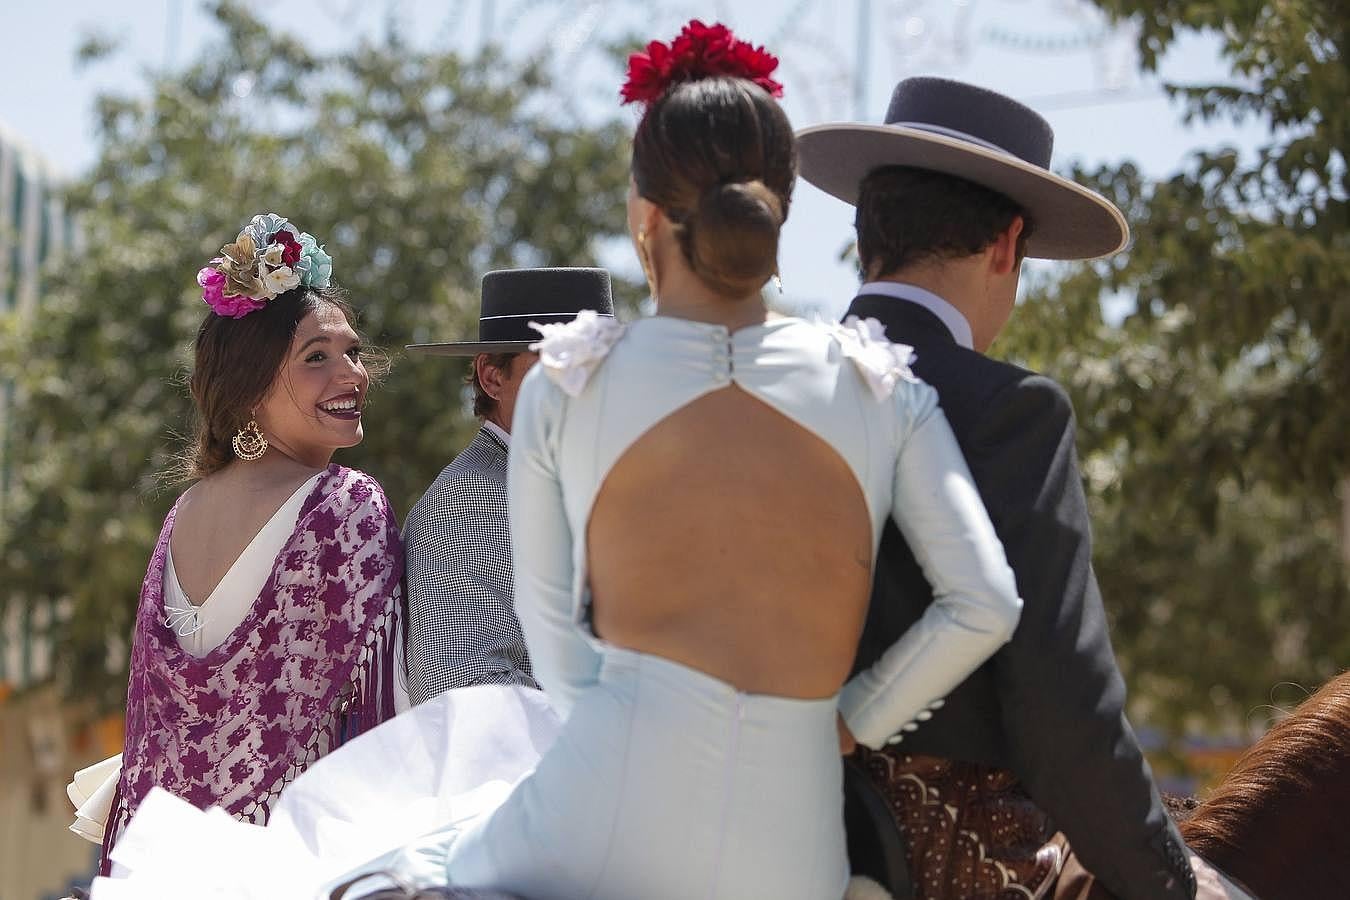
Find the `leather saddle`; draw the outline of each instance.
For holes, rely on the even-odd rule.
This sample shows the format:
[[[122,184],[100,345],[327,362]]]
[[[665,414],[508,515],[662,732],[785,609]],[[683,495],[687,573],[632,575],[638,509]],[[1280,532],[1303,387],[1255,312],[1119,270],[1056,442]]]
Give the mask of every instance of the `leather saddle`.
[[[845,816],[849,857],[855,873],[871,877],[898,898],[955,897],[1003,900],[1014,897],[1046,897],[1053,888],[1067,856],[1067,844],[1010,771],[979,764],[936,757],[861,747],[845,760]]]
[[[915,892],[908,868],[906,840],[891,810],[890,803],[877,782],[855,755],[844,759],[844,815],[848,855],[852,875],[869,877],[888,890],[895,900],[913,900]]]

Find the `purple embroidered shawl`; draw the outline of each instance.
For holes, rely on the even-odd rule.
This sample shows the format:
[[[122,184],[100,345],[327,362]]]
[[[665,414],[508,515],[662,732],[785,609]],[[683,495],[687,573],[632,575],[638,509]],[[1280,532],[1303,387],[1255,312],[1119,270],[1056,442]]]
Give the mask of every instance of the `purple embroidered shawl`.
[[[107,824],[102,863],[106,875],[109,851],[151,786],[159,786],[203,809],[215,804],[238,818],[262,822],[279,791],[326,751],[394,715],[393,692],[397,629],[401,614],[403,555],[394,516],[378,483],[366,474],[333,464],[303,503],[297,525],[248,615],[224,642],[199,659],[183,650],[165,620],[162,589],[165,561],[177,507],[168,513],[142,587],[131,654],[123,767],[116,800]]]

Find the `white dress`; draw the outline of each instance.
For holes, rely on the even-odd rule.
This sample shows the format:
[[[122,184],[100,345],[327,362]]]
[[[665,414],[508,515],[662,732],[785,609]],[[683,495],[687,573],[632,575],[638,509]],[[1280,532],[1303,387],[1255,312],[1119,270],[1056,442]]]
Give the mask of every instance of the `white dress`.
[[[434,830],[472,820],[500,804],[516,782],[532,769],[555,739],[561,725],[541,691],[516,686],[490,685],[450,690],[362,734],[317,761],[288,785],[275,803],[267,827],[243,823],[215,808],[205,813],[161,789],[151,789],[112,852],[115,878],[95,878],[90,895],[96,900],[181,900],[185,897],[230,900],[310,900],[349,871],[377,855],[402,846]]]

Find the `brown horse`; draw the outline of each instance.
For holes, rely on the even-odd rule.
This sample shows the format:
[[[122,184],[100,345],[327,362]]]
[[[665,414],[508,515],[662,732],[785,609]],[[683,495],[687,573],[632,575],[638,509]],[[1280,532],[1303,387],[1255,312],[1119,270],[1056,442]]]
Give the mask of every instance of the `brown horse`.
[[[1343,900],[1350,897],[1350,674],[1349,670],[1331,680],[1264,735],[1242,756],[1221,783],[1178,825],[1189,847],[1263,900]]]

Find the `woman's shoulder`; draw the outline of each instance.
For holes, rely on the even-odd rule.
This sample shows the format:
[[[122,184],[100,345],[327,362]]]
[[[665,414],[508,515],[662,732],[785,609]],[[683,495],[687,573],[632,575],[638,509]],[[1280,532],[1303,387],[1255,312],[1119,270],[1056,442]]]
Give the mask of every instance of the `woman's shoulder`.
[[[849,316],[842,322],[813,319],[791,319],[784,322],[782,333],[787,339],[797,342],[818,353],[838,368],[841,378],[853,373],[876,401],[883,402],[898,397],[905,400],[912,392],[907,386],[924,385],[911,369],[916,354],[911,346],[890,341],[886,336],[884,327],[877,319]]]
[[[601,315],[592,310],[582,310],[573,321],[563,323],[531,324],[541,335],[541,339],[530,346],[539,356],[538,368],[543,376],[536,375],[533,380],[537,382],[546,379],[567,396],[578,396],[584,391],[591,378],[626,332],[626,326],[612,316]]]
[[[586,311],[573,322],[536,326],[544,337],[530,347],[540,354],[539,365],[526,378],[534,383],[527,391],[542,396],[559,393],[572,397],[580,396],[616,348],[637,341],[636,351],[647,358],[654,342],[670,341],[686,335],[681,330],[712,329],[716,326],[674,318],[650,317],[629,325]],[[877,401],[892,397],[902,384],[922,384],[910,367],[915,355],[911,347],[889,341],[879,320],[852,316],[841,323],[787,316],[777,316],[754,328],[755,339],[778,351],[791,348],[842,368],[854,368]],[[729,335],[724,327],[718,331],[724,341]]]
[[[301,509],[297,527],[320,541],[330,540],[367,542],[380,535],[383,542],[390,546],[398,546],[398,523],[383,489],[377,480],[365,472],[332,463],[327,469]]]
[[[389,505],[384,489],[377,479],[363,471],[333,463],[322,473],[314,491],[315,499],[327,502],[340,509],[346,510],[367,509],[388,513]]]

